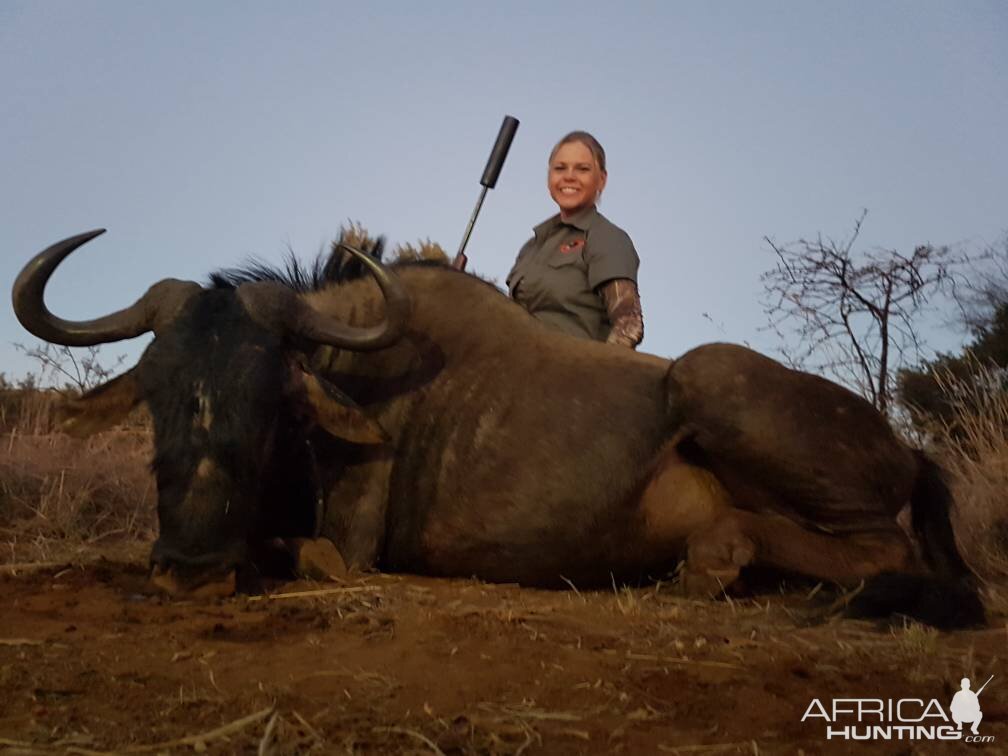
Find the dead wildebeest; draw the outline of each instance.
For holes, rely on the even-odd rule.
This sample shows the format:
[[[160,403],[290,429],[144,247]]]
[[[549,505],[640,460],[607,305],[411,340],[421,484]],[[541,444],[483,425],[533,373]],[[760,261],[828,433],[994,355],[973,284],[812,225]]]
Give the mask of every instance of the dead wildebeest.
[[[445,576],[467,576],[532,585],[597,584],[671,572],[682,559],[682,585],[692,593],[720,593],[749,565],[845,584],[875,578],[855,612],[902,612],[941,626],[970,625],[984,619],[972,577],[956,549],[949,518],[951,498],[935,464],[897,439],[883,418],[864,400],[827,380],[792,370],[741,346],[711,343],[672,361],[550,331],[487,282],[439,264],[400,264],[370,277],[284,275],[263,270],[218,275],[211,290],[192,283],[161,282],[127,311],[83,324],[59,320],[43,308],[43,287],[57,264],[93,234],[61,241],[32,260],[14,286],[15,311],[27,329],[54,344],[101,344],[152,329],[156,337],[135,369],[71,403],[67,427],[86,433],[115,421],[139,401],[147,401],[154,419],[160,537],[151,558],[165,569],[232,568],[246,559],[251,539],[320,533],[334,542],[349,565]],[[895,520],[908,503],[923,560]],[[324,270],[340,270],[339,251]],[[314,490],[325,500],[315,518]],[[307,330],[299,324],[309,320],[328,324]]]

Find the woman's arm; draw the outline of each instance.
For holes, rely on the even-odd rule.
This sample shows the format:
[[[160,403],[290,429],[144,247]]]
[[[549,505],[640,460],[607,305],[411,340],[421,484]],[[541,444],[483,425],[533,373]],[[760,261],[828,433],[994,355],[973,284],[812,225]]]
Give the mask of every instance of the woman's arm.
[[[640,343],[643,337],[643,321],[641,305],[638,289],[634,281],[624,278],[617,278],[606,282],[599,287],[599,293],[605,304],[612,328],[606,342],[634,348]]]

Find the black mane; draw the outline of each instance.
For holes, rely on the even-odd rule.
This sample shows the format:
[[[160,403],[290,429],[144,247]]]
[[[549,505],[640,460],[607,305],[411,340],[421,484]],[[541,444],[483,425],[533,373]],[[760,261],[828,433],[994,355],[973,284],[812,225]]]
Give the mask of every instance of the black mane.
[[[362,263],[345,251],[340,241],[332,242],[329,252],[321,252],[309,263],[301,262],[292,250],[288,250],[285,260],[278,266],[253,258],[243,265],[231,268],[219,269],[208,276],[210,287],[218,289],[234,289],[244,283],[265,281],[276,282],[288,287],[299,293],[307,293],[319,290],[331,284],[343,283],[363,276],[365,271]],[[385,240],[380,236],[365,252],[375,260],[381,261],[384,253]]]
[[[279,267],[258,259],[250,259],[245,265],[214,271],[208,277],[210,287],[217,289],[234,289],[244,283],[267,281],[280,283],[300,294],[318,291],[328,286],[345,283],[364,277],[366,273],[365,265],[344,249],[342,239],[333,241],[328,252],[322,251],[309,263],[301,262],[292,250],[288,250],[288,254]],[[379,237],[374,241],[359,247],[371,258],[393,269],[413,267],[440,268],[463,274],[455,269],[441,250],[440,257],[421,257],[423,253],[409,247],[398,250],[399,258],[389,261],[383,260],[385,249],[385,237]],[[498,286],[492,281],[475,274],[468,275],[489,286],[497,293],[502,293]]]

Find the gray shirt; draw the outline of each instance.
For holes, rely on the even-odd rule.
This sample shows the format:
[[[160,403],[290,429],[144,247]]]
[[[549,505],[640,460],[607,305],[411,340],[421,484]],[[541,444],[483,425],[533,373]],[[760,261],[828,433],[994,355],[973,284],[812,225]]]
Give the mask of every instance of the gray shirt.
[[[533,236],[521,249],[507,280],[508,289],[512,297],[538,319],[571,335],[605,341],[611,327],[604,302],[597,292],[599,286],[616,278],[628,279],[636,283],[639,259],[629,235],[607,219],[593,206],[564,221],[558,214],[535,227]]]

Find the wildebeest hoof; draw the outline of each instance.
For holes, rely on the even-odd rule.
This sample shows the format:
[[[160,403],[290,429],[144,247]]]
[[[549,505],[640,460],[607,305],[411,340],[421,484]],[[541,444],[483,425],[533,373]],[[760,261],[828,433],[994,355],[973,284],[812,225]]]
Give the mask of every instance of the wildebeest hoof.
[[[182,576],[172,567],[164,569],[158,565],[154,565],[147,583],[154,591],[164,593],[174,597],[183,598],[216,598],[232,596],[236,591],[236,569],[231,569],[225,573],[205,574],[201,578],[186,577]]]
[[[294,556],[297,574],[303,577],[316,580],[334,580],[344,578],[347,574],[347,567],[339,551],[330,540],[323,538],[316,539],[287,539],[286,543]]]
[[[694,534],[687,541],[687,566],[691,569],[699,572],[711,570],[737,570],[752,563],[756,555],[756,544],[740,530],[731,520],[724,522],[718,522],[706,529]]]
[[[684,594],[691,597],[720,596],[726,588],[738,579],[741,568],[753,563],[756,553],[755,543],[741,532],[733,520],[727,519],[715,523],[710,527],[693,535],[688,541],[686,562],[680,575],[680,581]]]
[[[740,572],[739,568],[695,570],[687,567],[679,574],[679,584],[681,593],[686,597],[702,599],[718,597],[724,593],[725,589],[737,580]]]

